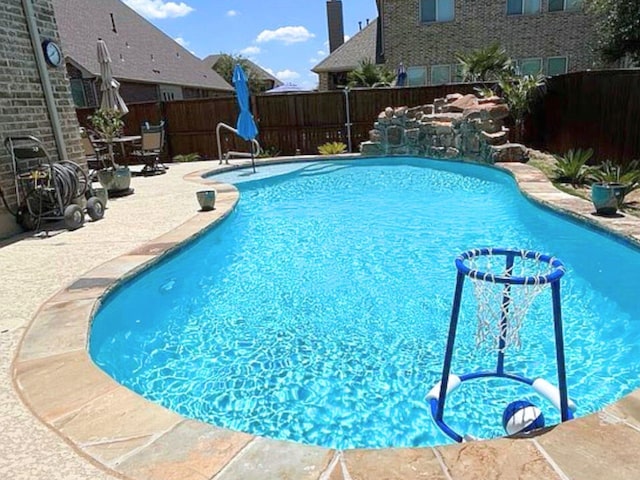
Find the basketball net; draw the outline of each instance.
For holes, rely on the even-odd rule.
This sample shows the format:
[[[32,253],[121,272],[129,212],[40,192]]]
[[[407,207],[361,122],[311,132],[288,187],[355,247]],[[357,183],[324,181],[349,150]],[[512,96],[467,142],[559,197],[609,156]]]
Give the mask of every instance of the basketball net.
[[[549,284],[540,282],[540,277],[549,274],[552,269],[550,264],[539,259],[539,254],[534,258],[526,258],[527,252],[523,251],[521,256],[515,256],[512,269],[507,270],[506,263],[504,255],[481,255],[467,259],[465,263],[474,271],[469,274],[477,302],[477,318],[476,345],[481,346],[504,353],[509,346],[520,348],[521,342],[519,333],[528,310],[536,298]],[[531,283],[522,284],[496,283],[493,276],[512,277],[533,277]],[[505,319],[504,325],[500,326],[503,318]]]

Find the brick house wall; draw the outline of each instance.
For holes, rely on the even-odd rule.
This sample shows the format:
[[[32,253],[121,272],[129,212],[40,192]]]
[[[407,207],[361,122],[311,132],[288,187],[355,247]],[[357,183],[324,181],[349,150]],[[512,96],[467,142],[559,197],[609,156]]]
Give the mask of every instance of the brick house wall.
[[[541,0],[541,13],[518,15],[507,15],[507,0],[455,0],[455,18],[451,22],[421,23],[420,0],[383,0],[381,7],[381,15],[383,22],[383,45],[385,62],[389,66],[396,66],[402,61],[406,67],[426,66],[427,85],[430,78],[432,65],[456,65],[455,52],[467,52],[497,42],[506,48],[508,54],[515,59],[541,58],[544,72],[546,73],[546,60],[551,57],[568,57],[567,68],[568,72],[598,68],[598,59],[592,48],[595,43],[595,36],[592,18],[581,10],[549,12],[549,0]]]
[[[33,135],[42,140],[50,153],[57,159],[57,150],[36,63],[36,59],[29,34],[21,0],[3,0],[0,4],[0,75],[0,142],[9,136]],[[84,162],[79,134],[79,127],[71,95],[70,87],[65,68],[48,68],[49,75],[67,149],[67,159],[80,163]],[[38,0],[34,5],[38,28],[42,39],[59,40],[52,4],[50,0]],[[14,177],[12,171],[10,156],[2,144],[0,148],[0,185],[11,207],[15,209]],[[18,232],[19,228],[15,222],[14,218],[0,202],[0,238],[6,237]]]

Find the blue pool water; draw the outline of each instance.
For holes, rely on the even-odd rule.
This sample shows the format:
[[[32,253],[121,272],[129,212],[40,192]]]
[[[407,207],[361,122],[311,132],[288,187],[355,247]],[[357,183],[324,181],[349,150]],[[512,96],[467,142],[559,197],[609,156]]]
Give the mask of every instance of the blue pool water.
[[[261,166],[256,175],[236,171],[216,178],[236,183],[242,195],[237,208],[224,222],[161,263],[115,290],[96,314],[90,338],[90,353],[97,364],[121,383],[149,399],[187,416],[231,429],[334,448],[437,445],[450,442],[433,424],[424,396],[440,377],[456,275],[454,257],[471,248],[489,246],[528,248],[562,258],[568,269],[562,284],[569,394],[578,405],[578,417],[593,412],[638,387],[640,374],[640,298],[637,279],[640,255],[628,245],[536,206],[521,195],[511,177],[493,168],[467,164],[404,158]],[[508,402],[526,398],[541,407],[549,423],[560,421],[552,407],[524,386],[497,380],[467,382],[449,397],[444,418],[457,430],[484,438],[502,435],[501,415]],[[507,352],[506,369],[533,378],[540,376],[557,383],[549,290],[536,299],[521,331],[522,349]],[[495,366],[495,355],[475,346],[474,336],[476,325],[474,298],[469,284],[465,288],[452,372],[460,374]]]

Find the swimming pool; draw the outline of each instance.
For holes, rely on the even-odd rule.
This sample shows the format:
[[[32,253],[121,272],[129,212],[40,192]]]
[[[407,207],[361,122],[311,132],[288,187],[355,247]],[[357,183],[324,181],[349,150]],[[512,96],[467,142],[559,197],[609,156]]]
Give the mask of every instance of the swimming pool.
[[[558,255],[570,269],[562,284],[569,388],[581,416],[597,409],[636,388],[639,329],[633,279],[639,263],[635,251],[603,234],[591,231],[531,204],[520,196],[511,177],[491,168],[465,164],[396,158],[390,160],[334,162],[259,168],[280,174],[265,179],[233,173],[243,196],[237,209],[225,222],[171,258],[128,283],[109,297],[94,319],[90,348],[94,360],[117,380],[148,398],[186,415],[229,428],[267,436],[339,448],[435,445],[449,442],[433,425],[424,396],[439,378],[455,280],[454,256],[470,248],[489,245],[530,248]],[[500,416],[507,402],[528,397],[543,408],[552,421],[555,413],[527,389],[491,380],[463,387],[448,399],[447,411],[457,429],[484,437],[501,435]],[[532,377],[556,378],[550,327],[547,296],[539,298],[523,330],[523,349],[507,356],[507,367]],[[492,366],[495,356],[475,349],[473,299],[466,291],[453,372],[469,371],[469,366]]]

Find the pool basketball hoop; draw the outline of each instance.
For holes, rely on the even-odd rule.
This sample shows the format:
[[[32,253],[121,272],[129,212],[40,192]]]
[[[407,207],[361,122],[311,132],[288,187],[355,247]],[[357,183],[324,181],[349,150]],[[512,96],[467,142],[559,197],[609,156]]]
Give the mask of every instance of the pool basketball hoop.
[[[466,438],[452,429],[443,419],[446,397],[465,381],[490,377],[506,379],[526,384],[553,404],[560,411],[562,421],[572,419],[576,406],[568,399],[566,377],[560,295],[560,281],[565,272],[565,267],[559,259],[533,251],[485,248],[467,251],[456,258],[457,278],[441,381],[430,390],[426,398],[430,405],[433,418],[440,429],[455,441],[462,442]],[[551,287],[558,382],[558,387],[541,378],[530,379],[516,373],[504,371],[505,353],[509,347],[520,348],[520,329],[530,306],[538,295],[547,287]],[[450,372],[464,282],[468,277],[471,281],[477,302],[477,318],[476,343],[497,352],[496,369],[455,375]],[[545,424],[536,406],[515,402],[510,404],[503,420],[507,433],[528,432]]]

